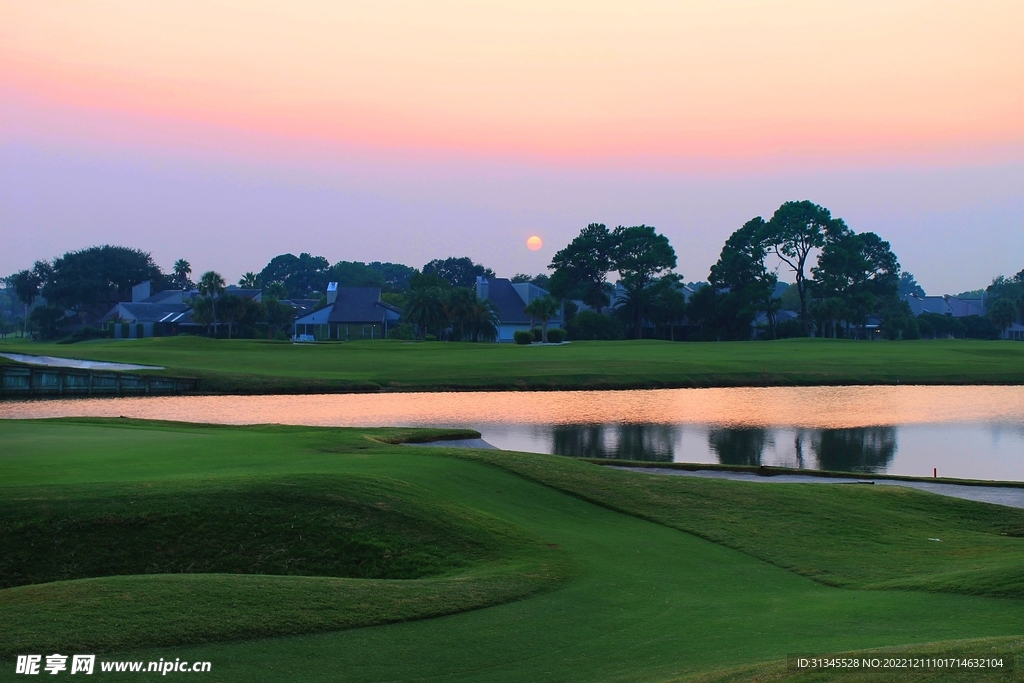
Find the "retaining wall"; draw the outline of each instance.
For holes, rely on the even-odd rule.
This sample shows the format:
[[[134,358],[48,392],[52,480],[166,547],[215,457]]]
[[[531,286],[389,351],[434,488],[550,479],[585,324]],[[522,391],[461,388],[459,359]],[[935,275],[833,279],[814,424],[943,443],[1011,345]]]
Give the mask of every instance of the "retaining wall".
[[[198,389],[198,379],[167,377],[63,368],[37,367],[4,364],[0,366],[0,399],[48,397],[165,395],[192,392]]]

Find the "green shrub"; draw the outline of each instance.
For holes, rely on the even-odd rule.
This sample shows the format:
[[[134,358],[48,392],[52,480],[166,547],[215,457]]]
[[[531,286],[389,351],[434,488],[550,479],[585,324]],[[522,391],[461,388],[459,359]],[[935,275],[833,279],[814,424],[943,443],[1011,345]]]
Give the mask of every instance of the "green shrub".
[[[549,343],[561,343],[565,339],[566,335],[566,331],[560,328],[554,328],[549,330],[548,331],[547,335]]]
[[[532,342],[543,342],[543,336],[542,329],[538,327],[534,327],[531,331],[532,337]]]
[[[999,339],[1001,335],[1001,330],[987,317],[973,315],[959,318],[965,330],[964,337],[968,339]]]
[[[415,339],[415,329],[413,325],[406,323],[388,329],[387,339],[410,340]]]
[[[581,311],[568,324],[567,335],[569,339],[578,340],[614,340],[623,338],[623,327],[621,322],[611,316],[601,314],[591,311]]]
[[[516,344],[525,345],[533,343],[534,339],[534,334],[530,331],[515,331],[514,334],[514,340]]]
[[[781,322],[776,325],[776,337],[780,339],[798,337],[805,337],[800,320],[795,318]]]
[[[914,321],[917,323],[921,337],[931,339],[934,335],[934,329],[930,322],[923,318],[919,318]]]
[[[424,338],[424,341],[430,342],[434,342],[438,341],[438,337],[436,335],[426,334]]]

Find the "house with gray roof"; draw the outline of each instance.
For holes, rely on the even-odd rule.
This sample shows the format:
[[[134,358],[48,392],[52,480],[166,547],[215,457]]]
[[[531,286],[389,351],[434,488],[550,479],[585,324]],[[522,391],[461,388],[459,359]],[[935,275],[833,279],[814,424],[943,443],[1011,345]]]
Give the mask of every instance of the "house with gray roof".
[[[132,301],[118,303],[105,315],[100,319],[100,324],[112,326],[115,338],[137,338],[157,336],[175,335],[179,332],[182,325],[192,326],[192,307],[186,302],[188,293],[181,290],[167,290],[155,293],[151,293],[151,281],[145,281],[132,287]]]
[[[920,296],[909,294],[904,297],[916,317],[927,312],[956,318],[974,315],[980,316],[985,314],[986,308],[984,298],[972,299],[961,298],[949,295],[935,296]]]
[[[524,309],[532,300],[548,295],[548,291],[530,283],[513,283],[507,278],[489,278],[480,275],[476,279],[476,294],[478,298],[492,302],[497,310],[499,320],[497,342],[512,342],[516,331],[531,331],[534,322]],[[547,322],[549,327],[563,327],[564,312],[561,308],[558,314]]]
[[[364,287],[339,288],[337,282],[330,282],[327,291],[327,306],[311,313],[296,319],[294,327],[296,339],[353,340],[386,338],[389,329],[398,323],[401,311],[396,307],[381,300],[381,288]]]

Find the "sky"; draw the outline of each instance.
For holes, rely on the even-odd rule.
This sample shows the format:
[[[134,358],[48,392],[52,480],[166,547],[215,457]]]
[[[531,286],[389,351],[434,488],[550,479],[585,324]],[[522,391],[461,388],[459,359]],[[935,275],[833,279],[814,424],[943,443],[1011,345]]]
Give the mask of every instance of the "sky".
[[[590,222],[653,225],[671,239],[685,280],[703,280],[729,234],[755,215],[769,216],[783,201],[810,199],[844,218],[854,230],[879,232],[929,293],[963,292],[1024,268],[1024,4],[1017,0],[936,1],[724,0],[711,3],[676,0],[587,1],[281,2],[218,0],[161,2],[0,0],[0,276],[29,266],[33,261],[104,242],[142,248],[167,270],[176,258],[189,259],[196,274],[214,268],[231,281],[282,253],[311,252],[335,260],[392,261],[418,266],[434,258],[467,255],[504,275],[543,272],[554,253]],[[528,251],[525,240],[535,233],[545,240],[542,250]]]

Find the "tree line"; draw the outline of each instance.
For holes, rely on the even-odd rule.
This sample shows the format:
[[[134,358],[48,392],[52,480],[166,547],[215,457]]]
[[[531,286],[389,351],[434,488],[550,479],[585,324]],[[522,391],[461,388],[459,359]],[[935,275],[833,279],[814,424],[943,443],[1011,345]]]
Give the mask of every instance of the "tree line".
[[[857,233],[826,208],[808,201],[784,202],[769,219],[754,217],[729,235],[705,282],[688,283],[676,272],[677,254],[667,238],[650,225],[614,227],[592,222],[551,258],[548,275],[515,274],[512,282],[532,282],[551,293],[532,301],[527,311],[546,339],[548,319],[564,309],[570,339],[660,338],[702,340],[749,340],[757,322],[762,323],[763,336],[864,336],[869,321],[878,321],[880,333],[891,339],[943,335],[993,337],[1024,316],[1024,270],[1012,277],[997,277],[987,289],[988,315],[974,321],[927,314],[914,319],[903,296],[924,293],[911,274],[903,270],[889,243],[873,232]],[[383,301],[402,309],[402,324],[392,334],[402,337],[488,340],[496,337],[498,320],[493,303],[477,299],[474,288],[478,276],[494,277],[494,271],[468,257],[433,259],[419,269],[392,262],[329,261],[309,253],[277,255],[262,270],[244,273],[237,285],[263,291],[262,303],[232,294],[221,275],[210,270],[193,283],[190,262],[179,258],[166,275],[146,251],[106,245],[67,253],[50,261],[42,261],[5,279],[7,290],[23,306],[22,327],[47,337],[56,336],[67,313],[98,319],[118,302],[130,300],[132,286],[149,279],[155,292],[170,288],[199,291],[192,303],[194,320],[228,336],[281,336],[288,333],[295,310],[281,301],[298,300],[317,309],[326,303],[326,285],[381,288]],[[779,321],[780,310],[796,310],[796,320]],[[780,271],[785,272],[794,284],[780,287]],[[41,296],[47,305],[32,308]]]

